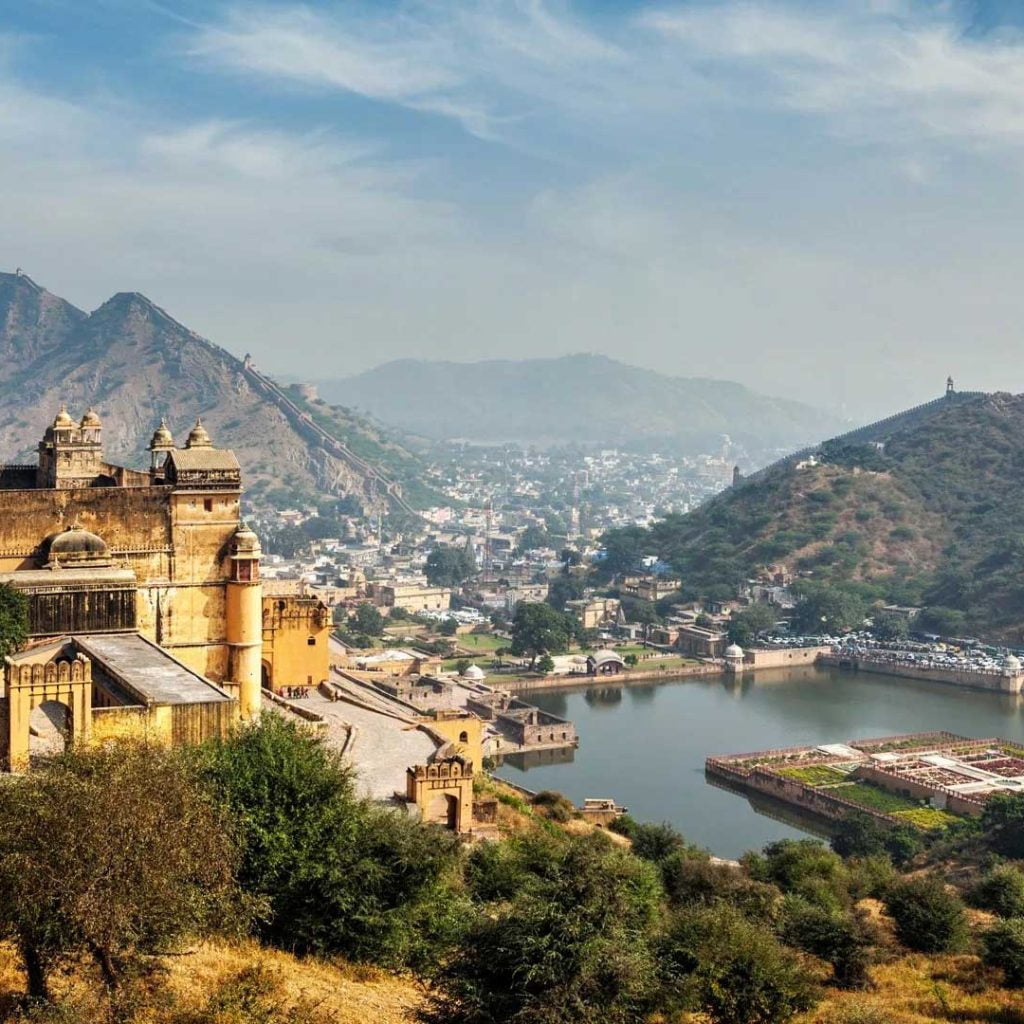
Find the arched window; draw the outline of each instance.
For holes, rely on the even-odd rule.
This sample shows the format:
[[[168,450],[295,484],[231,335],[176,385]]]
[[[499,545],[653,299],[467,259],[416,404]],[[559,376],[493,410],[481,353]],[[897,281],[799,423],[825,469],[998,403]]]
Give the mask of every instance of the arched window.
[[[459,742],[465,744],[469,742],[468,731],[462,731],[459,735]]]

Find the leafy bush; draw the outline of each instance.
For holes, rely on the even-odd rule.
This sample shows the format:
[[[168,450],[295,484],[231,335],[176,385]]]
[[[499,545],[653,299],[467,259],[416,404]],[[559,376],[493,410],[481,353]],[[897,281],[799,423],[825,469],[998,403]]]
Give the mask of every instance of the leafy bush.
[[[995,852],[1014,859],[1024,859],[1024,794],[996,793],[989,797],[985,804],[981,818],[981,825],[986,844]]]
[[[712,908],[681,912],[672,921],[659,950],[665,988],[678,1005],[701,1010],[713,1024],[780,1024],[814,1005],[818,994],[812,977],[796,957],[763,927],[746,919],[730,907],[716,906]]]
[[[782,938],[788,944],[820,958],[832,965],[835,983],[844,988],[864,988],[869,982],[867,970],[870,960],[870,937],[863,923],[852,913],[833,912],[811,904],[797,897],[787,897],[783,904]]]
[[[995,868],[982,877],[970,892],[970,901],[973,905],[992,912],[1003,918],[1024,918],[1024,873],[1010,865],[1003,865]]]
[[[535,874],[510,900],[493,905],[475,918],[462,943],[438,975],[421,1018],[436,1024],[501,1024],[633,1024],[656,994],[656,967],[649,939],[658,908],[660,889],[654,867],[613,846],[605,836],[594,834],[564,839],[548,847],[535,872],[524,866],[527,874]]]
[[[415,962],[423,955],[437,956],[428,947],[458,926],[457,906],[447,880],[457,860],[457,843],[450,834],[426,828],[392,811],[355,797],[350,771],[330,749],[277,716],[266,715],[259,725],[204,747],[204,772],[236,821],[241,848],[240,881],[244,888],[267,902],[268,912],[258,929],[261,939],[297,953],[341,953],[354,959],[396,964]]]
[[[1006,987],[1017,988],[1024,988],[1024,919],[1018,917],[1001,921],[983,933],[981,938],[982,958],[985,964],[1002,969]]]
[[[939,879],[933,876],[903,879],[891,887],[885,897],[885,905],[895,924],[897,936],[904,945],[913,950],[929,953],[952,952],[963,947],[967,934],[966,918],[962,901]]]

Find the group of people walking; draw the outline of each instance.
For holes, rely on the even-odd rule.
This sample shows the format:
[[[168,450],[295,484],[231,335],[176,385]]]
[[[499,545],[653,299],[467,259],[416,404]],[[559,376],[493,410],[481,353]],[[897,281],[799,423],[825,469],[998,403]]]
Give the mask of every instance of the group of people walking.
[[[289,699],[300,699],[308,697],[310,688],[307,686],[288,686],[283,688],[283,696]]]

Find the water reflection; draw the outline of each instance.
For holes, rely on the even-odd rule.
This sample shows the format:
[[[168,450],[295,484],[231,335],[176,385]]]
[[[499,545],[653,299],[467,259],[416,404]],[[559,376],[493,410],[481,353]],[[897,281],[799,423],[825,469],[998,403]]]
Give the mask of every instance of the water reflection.
[[[758,798],[757,803],[704,783],[704,760],[708,755],[944,729],[963,735],[1024,740],[1022,697],[834,669],[798,667],[750,676],[657,681],[630,688],[602,684],[528,695],[531,702],[575,722],[581,742],[578,751],[548,752],[528,763],[509,760],[498,772],[532,789],[560,789],[576,803],[593,796],[612,796],[640,820],[670,821],[690,839],[728,858],[777,838],[805,834],[811,827],[806,820],[796,822]],[[751,806],[771,810],[771,815],[751,813]]]

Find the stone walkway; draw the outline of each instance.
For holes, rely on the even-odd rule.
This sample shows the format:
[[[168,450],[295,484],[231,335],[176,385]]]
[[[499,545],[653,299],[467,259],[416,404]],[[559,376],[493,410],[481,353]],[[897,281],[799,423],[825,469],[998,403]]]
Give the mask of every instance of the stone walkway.
[[[382,713],[359,707],[344,701],[331,701],[312,689],[308,697],[291,701],[294,705],[306,708],[322,716],[327,724],[326,742],[338,748],[342,747],[348,735],[347,725],[357,730],[346,754],[358,774],[360,792],[373,799],[389,799],[396,791],[404,795],[406,783],[406,769],[411,766],[426,763],[436,749],[434,741],[426,734],[413,726]]]

